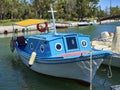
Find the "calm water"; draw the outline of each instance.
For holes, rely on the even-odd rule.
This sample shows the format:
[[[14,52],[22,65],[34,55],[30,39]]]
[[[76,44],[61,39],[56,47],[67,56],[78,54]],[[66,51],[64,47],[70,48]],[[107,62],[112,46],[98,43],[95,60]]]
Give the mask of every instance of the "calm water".
[[[59,78],[55,78],[48,76],[43,75],[35,72],[26,67],[21,61],[16,52],[13,53],[11,52],[9,47],[10,37],[2,36],[2,35],[0,36],[5,38],[0,38],[0,90],[89,90],[89,87],[82,86],[81,84],[75,81],[66,79]],[[120,83],[120,69],[118,68],[112,67],[113,76],[112,78],[108,78],[107,76],[108,66],[106,65],[101,65],[101,66],[97,72],[95,77],[93,80],[93,90],[109,90],[109,87],[112,85],[119,85]],[[76,28],[73,28],[73,31],[85,34],[90,35],[91,40],[94,38],[98,37],[102,31],[110,31],[114,32],[116,28],[117,25],[120,25],[119,23],[112,23],[114,24],[99,25],[87,27],[77,27],[77,31]]]

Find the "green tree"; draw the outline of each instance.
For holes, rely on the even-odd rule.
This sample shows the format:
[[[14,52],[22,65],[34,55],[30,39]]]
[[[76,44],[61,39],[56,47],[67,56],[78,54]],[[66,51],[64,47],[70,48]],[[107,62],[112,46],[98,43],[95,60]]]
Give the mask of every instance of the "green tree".
[[[0,19],[4,19],[4,17],[6,14],[8,9],[10,8],[11,0],[0,0]]]
[[[89,0],[76,0],[76,8],[78,16],[78,20],[81,19],[85,18],[88,13],[89,8],[88,1]]]
[[[52,2],[54,10],[58,11],[55,14],[55,18],[59,19],[74,20],[78,20],[86,18],[96,17],[100,18],[108,15],[107,11],[101,10],[97,7],[99,0],[29,0],[32,2],[28,2],[27,0],[0,0],[0,19],[21,19],[34,18],[38,18],[51,19],[51,14],[48,13],[49,8],[50,10],[50,5]],[[114,15],[119,14],[120,10],[118,6],[116,7],[111,7],[111,15]]]
[[[111,7],[111,16],[120,15],[120,9],[117,5],[116,7]]]
[[[97,7],[98,1],[100,0],[76,0],[76,8],[78,16],[78,19],[82,19],[86,17],[90,17],[95,15]]]
[[[66,13],[65,18],[68,20],[72,20],[74,16],[75,19],[76,17],[76,0],[66,0],[66,5],[65,3],[66,7],[65,5],[65,13],[66,11],[65,15]]]
[[[53,3],[55,1],[53,0],[31,0],[33,7],[36,19],[37,18],[48,18],[49,16],[48,11],[50,7],[50,3]]]

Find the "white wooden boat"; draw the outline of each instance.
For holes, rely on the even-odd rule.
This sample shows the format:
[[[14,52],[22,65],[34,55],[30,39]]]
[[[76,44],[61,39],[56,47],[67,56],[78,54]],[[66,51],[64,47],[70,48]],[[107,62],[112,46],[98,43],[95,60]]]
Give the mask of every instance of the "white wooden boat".
[[[113,52],[112,59],[113,57],[112,61],[108,60],[109,59],[103,61],[105,62],[102,63],[106,64],[109,64],[111,61],[111,65],[116,67],[120,67],[120,27],[117,27],[116,30],[115,34],[113,33],[109,33],[106,31],[105,31],[101,33],[101,37],[95,40],[93,40],[91,44],[92,44],[92,45],[95,49],[104,50],[108,50],[112,52]]]
[[[48,75],[54,76],[56,77],[60,77],[72,79],[81,80],[88,83],[92,83],[92,79],[94,78],[96,72],[103,61],[103,59],[104,59],[112,55],[112,53],[108,51],[104,50],[97,50],[91,47],[89,37],[85,35],[77,33],[57,33],[55,24],[53,10],[51,6],[51,10],[53,18],[54,32],[52,33],[48,32],[44,33],[37,34],[39,35],[27,36],[13,37],[11,41],[11,48],[13,52],[14,48],[16,49],[24,64],[34,71]],[[32,24],[41,23],[45,22],[46,26],[45,24],[46,27],[42,29],[39,28],[39,25],[37,25],[37,26],[41,32],[45,31],[46,30],[48,25],[46,20],[24,20],[26,21],[16,22],[15,24],[24,26],[26,27]]]

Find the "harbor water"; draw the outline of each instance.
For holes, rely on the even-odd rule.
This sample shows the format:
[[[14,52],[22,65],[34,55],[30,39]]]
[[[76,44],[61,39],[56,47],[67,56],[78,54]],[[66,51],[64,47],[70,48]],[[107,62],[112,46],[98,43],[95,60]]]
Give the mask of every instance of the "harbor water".
[[[77,81],[68,79],[52,77],[38,73],[34,72],[24,65],[16,52],[16,51],[12,53],[10,49],[10,40],[12,35],[9,36],[0,34],[0,90],[90,90],[90,88],[88,85],[87,87],[83,85]],[[112,69],[112,78],[108,78],[108,65],[101,65],[96,74],[93,80],[93,90],[110,90],[110,86],[115,85],[120,85],[120,68],[115,67],[111,67]],[[72,32],[81,33],[87,35],[89,35],[91,40],[100,36],[100,33],[104,31],[114,32],[116,30],[116,26],[120,25],[120,23],[108,23],[110,24],[97,25],[82,27],[72,27],[72,29],[69,28],[69,31]],[[65,30],[59,29],[58,32],[65,32]],[[39,32],[35,32],[32,34],[36,34]],[[30,35],[32,33],[31,31]]]

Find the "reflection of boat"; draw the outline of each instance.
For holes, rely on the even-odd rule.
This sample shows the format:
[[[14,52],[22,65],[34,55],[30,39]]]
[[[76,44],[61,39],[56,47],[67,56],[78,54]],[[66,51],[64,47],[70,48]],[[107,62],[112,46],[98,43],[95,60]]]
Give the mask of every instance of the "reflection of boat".
[[[93,23],[87,20],[80,20],[78,24],[78,26],[88,26],[93,24]]]
[[[104,50],[108,50],[112,52],[113,52],[112,58],[113,56],[114,60],[110,61],[108,60],[104,60],[103,64],[104,63],[105,64],[109,64],[111,61],[111,65],[113,66],[120,67],[120,44],[119,40],[120,42],[119,32],[120,34],[119,30],[120,26],[119,28],[118,26],[115,34],[111,33],[109,33],[106,31],[105,31],[101,33],[101,37],[97,39],[92,41],[92,45],[95,49]]]
[[[69,24],[67,23],[59,22],[54,23],[56,24],[56,28],[68,28],[69,26]]]
[[[97,70],[103,61],[103,58],[106,58],[112,54],[111,52],[106,51],[102,50],[98,50],[91,48],[90,41],[89,37],[88,36],[76,33],[57,33],[55,24],[53,10],[51,6],[51,10],[53,18],[54,32],[52,33],[42,33],[37,35],[25,37],[23,36],[17,37],[13,37],[11,41],[11,47],[13,51],[14,49],[14,45],[23,62],[31,69],[37,72],[53,76],[81,80],[89,83],[93,81],[91,80],[94,76]],[[47,22],[48,21],[44,21],[36,20],[38,21],[37,23],[35,19],[34,22],[35,23],[26,21],[17,22],[16,24],[24,26],[28,26],[32,24],[39,23]],[[91,76],[90,71],[92,71],[92,75]],[[39,30],[41,30],[40,27]]]

